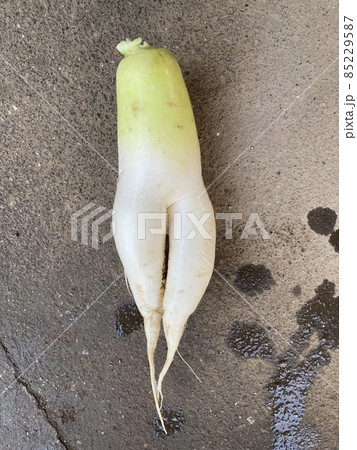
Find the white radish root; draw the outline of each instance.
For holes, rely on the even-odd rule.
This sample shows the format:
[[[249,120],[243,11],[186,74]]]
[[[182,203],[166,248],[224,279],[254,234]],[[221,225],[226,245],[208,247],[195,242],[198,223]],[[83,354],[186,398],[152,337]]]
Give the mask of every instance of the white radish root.
[[[161,413],[163,381],[176,353],[188,319],[197,307],[206,289],[212,274],[215,251],[215,223],[213,209],[202,180],[199,144],[191,105],[181,72],[173,56],[166,50],[143,45],[140,39],[120,43],[118,49],[126,56],[119,66],[117,74],[118,136],[120,175],[113,210],[113,231],[116,244],[131,291],[144,321],[151,382],[155,404],[163,428],[166,434],[164,421]],[[154,356],[160,332],[162,320],[167,346],[167,355],[156,385]],[[162,283],[162,271],[165,255],[166,224],[168,225],[169,239],[168,265],[166,283]],[[136,257],[143,252],[143,257]]]

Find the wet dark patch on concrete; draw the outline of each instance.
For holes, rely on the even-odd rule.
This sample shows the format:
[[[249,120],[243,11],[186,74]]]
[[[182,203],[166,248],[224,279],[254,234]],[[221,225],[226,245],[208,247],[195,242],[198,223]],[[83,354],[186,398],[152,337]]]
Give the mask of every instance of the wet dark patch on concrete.
[[[161,438],[165,437],[170,436],[178,432],[183,430],[185,424],[185,420],[183,415],[179,412],[174,410],[175,409],[169,408],[164,406],[161,410],[162,415],[166,430],[167,436],[162,427],[158,414],[156,413],[155,417],[153,421],[153,429],[154,427],[156,437],[161,437]]]
[[[337,219],[337,215],[332,209],[328,208],[317,207],[308,213],[307,217],[308,219],[308,223],[311,229],[317,233],[323,235],[328,235],[332,233]]]
[[[296,296],[300,296],[302,291],[301,288],[301,287],[298,283],[292,290],[293,295]]]
[[[276,450],[295,449],[311,449],[316,447],[320,441],[318,433],[310,426],[300,427],[303,417],[306,405],[307,391],[314,379],[315,375],[315,371],[310,369],[308,359],[304,363],[295,368],[289,366],[281,368],[268,383],[269,403],[273,413],[272,428],[272,439],[271,448]]]
[[[334,227],[336,223],[337,216],[335,212],[329,208],[318,207],[308,213],[308,222],[311,228],[317,233],[323,235],[330,235],[329,242],[332,246],[336,252],[339,252],[339,229],[334,231]]]
[[[315,290],[316,295],[303,306],[297,313],[297,321],[301,330],[308,334],[308,338],[315,330],[318,334],[321,344],[326,346],[332,349],[337,348],[339,340],[339,331],[338,327],[339,323],[339,319],[338,298],[334,298],[335,288],[335,284],[325,279],[323,283]]]
[[[335,293],[335,284],[325,279],[322,284],[315,289],[315,296],[304,304],[297,313],[298,331],[291,336],[291,347],[286,351],[272,360],[276,367],[276,371],[267,384],[268,398],[268,403],[272,411],[271,430],[272,434],[271,449],[277,450],[294,449],[304,450],[316,448],[321,440],[318,433],[311,425],[301,426],[306,406],[308,391],[314,381],[319,369],[330,363],[331,358],[330,351],[338,347],[338,326],[339,322],[338,303],[338,297],[334,297]],[[263,337],[264,346],[269,349],[270,357],[274,352],[274,344],[263,332],[262,328],[256,324],[240,324],[236,322],[232,327],[229,338],[236,332],[237,336],[232,343],[238,347],[237,355],[245,357],[254,357],[259,356],[253,345],[253,351],[246,343],[261,342]],[[308,352],[307,356],[302,359],[303,351],[309,348],[311,336],[316,333],[318,337],[318,344]]]
[[[134,331],[141,329],[144,323],[143,318],[138,309],[135,303],[122,303],[119,307],[116,313],[115,324],[115,330],[119,337],[125,337]]]
[[[329,239],[329,242],[333,247],[336,252],[339,252],[339,229],[336,229],[331,235]]]
[[[325,346],[320,345],[309,352],[307,356],[303,361],[296,365],[295,364],[299,354],[295,354],[295,359],[287,358],[287,355],[281,355],[278,359],[280,366],[275,374],[269,381],[267,386],[269,399],[268,403],[272,410],[273,415],[271,428],[272,434],[272,449],[311,449],[316,447],[320,441],[319,435],[315,429],[311,426],[301,427],[306,405],[308,390],[314,381],[316,376],[317,370],[330,362],[330,356]]]
[[[292,337],[292,347],[277,358],[278,370],[268,383],[269,404],[273,411],[272,430],[272,449],[296,448],[303,449],[313,449],[319,444],[319,434],[310,426],[300,428],[306,405],[308,390],[314,381],[318,370],[329,363],[331,358],[329,351],[338,347],[338,325],[339,321],[338,306],[338,297],[334,297],[335,291],[335,284],[325,280],[315,291],[316,295],[303,306],[297,313],[298,330]],[[316,332],[320,341],[315,348],[311,349],[303,361],[298,363],[299,358],[304,350],[309,347],[311,335]]]
[[[274,347],[270,339],[266,335],[264,328],[258,325],[239,322],[237,321],[232,326],[228,338],[228,346],[240,357],[244,358],[255,357],[259,357],[263,359],[272,358],[274,350]]]
[[[236,276],[235,282],[235,286],[244,293],[251,297],[255,296],[261,293],[266,290],[270,289],[275,283],[272,277],[270,270],[265,267],[266,266],[260,265],[249,264],[243,266],[238,269]]]

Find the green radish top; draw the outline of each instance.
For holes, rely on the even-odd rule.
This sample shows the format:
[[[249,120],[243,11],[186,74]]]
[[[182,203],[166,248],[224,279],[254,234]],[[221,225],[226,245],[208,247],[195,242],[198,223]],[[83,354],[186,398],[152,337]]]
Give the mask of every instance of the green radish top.
[[[132,41],[128,39],[124,41],[121,41],[117,46],[117,50],[126,57],[139,50],[145,49],[152,48],[147,42],[142,43],[142,38],[140,37]]]
[[[194,161],[200,165],[200,149],[194,117],[187,89],[180,69],[174,57],[168,50],[151,46],[139,38],[131,41],[123,41],[118,44],[117,48],[125,57],[118,66],[116,78],[119,156],[125,159],[140,158],[150,159],[154,155],[158,155],[175,163],[190,164]]]

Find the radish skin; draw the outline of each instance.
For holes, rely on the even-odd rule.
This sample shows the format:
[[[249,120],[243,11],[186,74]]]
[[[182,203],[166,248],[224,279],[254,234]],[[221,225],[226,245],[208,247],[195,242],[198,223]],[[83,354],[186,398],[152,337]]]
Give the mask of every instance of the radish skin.
[[[113,211],[113,230],[116,246],[123,265],[127,280],[138,308],[144,319],[151,383],[156,408],[165,433],[166,431],[159,404],[162,399],[162,382],[173,360],[189,317],[196,309],[206,289],[212,274],[215,251],[215,223],[213,209],[202,180],[199,142],[189,96],[179,67],[173,56],[165,49],[152,47],[139,38],[133,41],[122,41],[117,48],[125,57],[119,65],[117,73],[119,176]],[[168,228],[169,238],[168,266],[166,284],[162,284],[162,269],[165,256],[165,229],[162,233],[148,220],[145,224],[145,239],[140,238],[139,217],[146,213],[158,213],[161,220],[160,225]],[[160,332],[162,320],[167,346],[167,357],[156,384],[154,355]],[[193,224],[192,216],[204,226],[205,233],[201,233]],[[181,233],[177,234],[177,218],[179,218]]]

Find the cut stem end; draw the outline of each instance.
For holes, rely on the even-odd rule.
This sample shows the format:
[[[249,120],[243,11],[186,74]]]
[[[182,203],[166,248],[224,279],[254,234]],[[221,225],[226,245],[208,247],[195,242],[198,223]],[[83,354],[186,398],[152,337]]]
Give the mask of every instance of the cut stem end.
[[[121,41],[116,47],[118,51],[126,57],[129,56],[139,50],[144,49],[150,48],[151,47],[145,40],[142,44],[142,38],[140,37],[132,41],[129,39],[124,40],[126,41]]]

